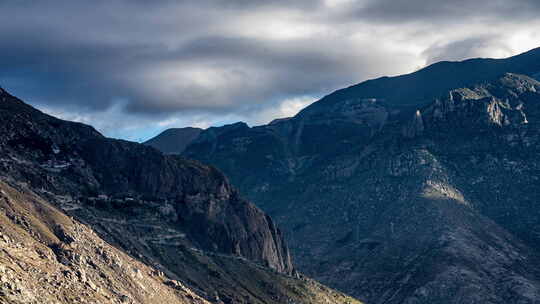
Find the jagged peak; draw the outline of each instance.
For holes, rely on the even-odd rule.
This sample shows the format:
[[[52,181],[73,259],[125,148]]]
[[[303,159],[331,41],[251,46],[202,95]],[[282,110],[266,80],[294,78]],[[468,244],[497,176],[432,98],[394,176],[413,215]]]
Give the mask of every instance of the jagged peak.
[[[494,89],[504,89],[521,92],[529,91],[536,92],[540,86],[540,82],[526,75],[513,73],[504,73],[499,78],[490,81],[479,83],[466,87],[458,88],[451,90],[446,95],[449,101],[458,102],[465,100],[480,99],[492,96]]]
[[[427,117],[427,121],[447,121],[460,122],[456,125],[466,126],[472,128],[495,125],[502,127],[515,127],[529,123],[526,111],[524,109],[524,104],[528,98],[523,99],[522,96],[529,94],[534,94],[538,96],[540,89],[540,82],[526,75],[511,73],[504,73],[494,80],[480,83],[467,87],[451,90],[447,96],[436,100],[426,109]]]

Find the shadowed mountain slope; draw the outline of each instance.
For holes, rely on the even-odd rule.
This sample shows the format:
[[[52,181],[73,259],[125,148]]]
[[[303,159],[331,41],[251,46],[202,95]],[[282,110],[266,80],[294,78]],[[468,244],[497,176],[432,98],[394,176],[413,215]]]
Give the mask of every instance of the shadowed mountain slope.
[[[534,78],[540,70],[540,50],[501,60],[481,59],[439,63],[409,75],[373,80],[336,92],[309,106],[293,118],[264,126],[250,128],[243,124],[205,130],[185,151],[184,155],[212,164],[223,170],[246,196],[271,215],[285,230],[298,268],[333,287],[346,291],[369,303],[536,303],[539,298],[540,214],[538,210],[540,180],[540,86]]]

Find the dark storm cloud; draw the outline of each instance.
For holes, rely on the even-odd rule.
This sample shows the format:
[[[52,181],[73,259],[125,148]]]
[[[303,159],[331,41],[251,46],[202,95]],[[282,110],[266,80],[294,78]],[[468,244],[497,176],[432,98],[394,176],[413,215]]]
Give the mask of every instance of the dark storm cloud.
[[[485,21],[502,18],[513,19],[524,19],[537,18],[540,11],[540,2],[536,0],[477,0],[473,1],[469,0],[435,1],[431,0],[367,0],[360,5],[352,7],[352,16],[355,18],[360,17],[378,21],[384,23],[394,22],[398,23],[407,22],[423,22],[434,23],[447,22],[459,24],[476,19],[478,21],[483,20]]]
[[[363,72],[355,69],[378,60],[360,57],[366,53],[349,54],[330,48],[321,48],[318,40],[273,41],[262,38],[234,37],[234,32],[225,32],[215,36],[206,36],[229,17],[234,17],[235,11],[262,7],[291,8],[295,9],[321,6],[317,1],[299,1],[292,5],[287,1],[251,1],[229,2],[212,6],[210,2],[193,3],[185,1],[178,5],[172,0],[154,8],[145,1],[127,2],[119,1],[109,5],[101,1],[91,5],[67,1],[56,7],[52,5],[29,5],[28,1],[20,5],[2,5],[2,20],[10,20],[0,31],[0,40],[10,42],[0,46],[2,70],[0,74],[2,82],[34,100],[56,105],[79,103],[86,108],[101,110],[110,106],[118,99],[129,100],[127,110],[146,113],[192,109],[203,109],[221,111],[239,105],[299,94],[318,94],[334,87],[338,84],[351,82],[361,77]],[[233,81],[228,87],[189,83],[189,73],[181,73],[186,66],[198,66],[223,74],[217,81]],[[164,77],[152,84],[144,79],[168,67],[177,69],[181,83],[175,83],[175,79]],[[347,46],[345,42],[329,41],[339,47]],[[161,90],[168,83],[172,84],[167,90]],[[351,65],[351,59],[359,59],[357,63]],[[220,11],[215,8],[226,8]]]
[[[145,1],[141,0],[91,1],[58,0],[44,1],[0,1],[0,85],[31,102],[65,117],[104,126],[102,130],[135,130],[142,127],[135,122],[163,126],[199,114],[198,123],[211,124],[223,122],[223,116],[258,122],[271,119],[273,115],[293,115],[291,111],[311,98],[319,97],[331,91],[372,77],[405,72],[438,60],[455,60],[478,56],[507,55],[515,53],[508,40],[519,33],[522,41],[539,38],[534,22],[540,6],[537,1],[516,0],[512,1],[354,0],[281,0],[193,1],[181,0]],[[443,28],[424,25],[441,22],[452,25]]]
[[[231,108],[231,102],[238,106],[255,103],[262,100],[270,100],[299,95],[320,94],[332,89],[339,83],[349,83],[366,76],[358,67],[363,67],[367,70],[373,70],[376,65],[388,63],[387,58],[369,53],[377,48],[367,48],[352,55],[337,48],[320,48],[318,41],[300,39],[286,42],[273,42],[257,39],[233,38],[210,36],[188,41],[184,46],[173,52],[162,57],[163,62],[197,62],[200,67],[209,65],[216,71],[221,71],[228,77],[222,80],[230,84],[225,88],[180,86],[176,93],[178,97],[177,101],[165,99],[150,104],[146,102],[151,96],[138,100],[134,100],[129,106],[129,110],[143,112],[180,110],[184,107],[192,107],[198,103],[200,107],[221,108]],[[344,42],[333,41],[337,45],[344,47]]]
[[[118,47],[70,45],[64,46],[53,45],[48,42],[41,43],[37,37],[19,42],[0,46],[0,65],[2,69],[0,73],[0,79],[3,84],[17,92],[19,91],[33,100],[42,100],[47,103],[56,104],[79,103],[86,108],[101,110],[110,106],[114,99],[122,96],[121,92],[126,89],[122,83],[114,80],[114,72],[124,69],[127,61],[124,56],[127,50],[133,50],[127,46]]]

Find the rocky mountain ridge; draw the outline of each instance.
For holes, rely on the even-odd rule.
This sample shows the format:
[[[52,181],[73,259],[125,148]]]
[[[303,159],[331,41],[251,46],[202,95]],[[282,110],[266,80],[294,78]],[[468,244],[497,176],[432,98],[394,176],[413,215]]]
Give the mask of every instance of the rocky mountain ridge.
[[[373,80],[334,93],[306,108],[293,118],[264,126],[250,128],[242,124],[205,130],[185,151],[184,155],[212,164],[223,170],[248,197],[276,219],[285,230],[299,269],[332,286],[348,292],[369,303],[537,303],[539,295],[537,226],[540,222],[536,206],[538,199],[539,112],[540,100],[538,82],[527,76],[506,72],[517,72],[537,78],[540,52],[536,50],[504,60],[475,59],[457,63],[439,63],[410,75]]]
[[[23,172],[29,175],[28,181],[33,188],[41,188],[65,195],[92,194],[107,196],[119,195],[134,200],[139,197],[146,196],[158,201],[177,201],[176,205],[170,206],[176,213],[186,217],[186,221],[191,221],[191,217],[201,217],[200,221],[215,223],[215,227],[206,227],[214,231],[196,231],[201,234],[199,242],[211,242],[210,246],[223,253],[233,253],[232,243],[237,242],[239,254],[251,259],[264,262],[281,272],[290,273],[292,269],[286,246],[282,244],[281,237],[270,219],[252,205],[241,199],[222,174],[216,170],[185,159],[164,156],[155,150],[130,142],[106,139],[90,127],[63,121],[47,116],[29,108],[27,113],[8,112],[3,115],[3,154],[12,158],[23,156],[27,164]],[[31,176],[32,164],[51,173],[45,180],[39,175]],[[3,103],[14,103],[13,107],[17,106],[10,96],[1,96]],[[0,105],[0,109],[10,108],[10,105]],[[19,104],[20,108],[28,108],[23,104]],[[16,170],[20,167],[7,167]],[[247,232],[244,227],[252,230]],[[253,244],[248,239],[254,239]]]
[[[66,295],[56,295],[50,290],[32,289],[30,284],[22,287],[33,292],[34,297],[44,294],[54,302],[71,303],[80,288],[93,288],[85,283],[78,283],[70,276],[58,277],[55,267],[77,274],[80,269],[71,267],[73,256],[86,256],[97,259],[95,263],[107,262],[103,256],[94,254],[95,248],[86,246],[69,247],[89,239],[122,256],[122,263],[144,265],[144,271],[159,273],[158,278],[149,278],[149,284],[170,295],[171,303],[192,303],[208,301],[215,303],[327,303],[354,303],[354,300],[327,288],[296,273],[281,234],[270,217],[242,198],[218,170],[178,156],[167,156],[150,147],[130,142],[105,138],[90,126],[61,120],[42,113],[2,90],[0,97],[0,178],[8,190],[21,197],[16,203],[25,207],[29,200],[35,200],[40,212],[28,214],[25,208],[19,208],[19,220],[9,219],[7,227],[27,231],[29,246],[47,247],[55,253],[61,266],[49,264],[49,284],[71,284]],[[150,297],[143,291],[151,286],[144,283],[139,291],[132,291],[124,298],[121,293],[112,295],[113,289],[107,290],[107,280],[98,279],[93,283],[100,291],[99,295],[86,293],[76,301],[85,302],[161,303],[165,298]],[[44,240],[32,233],[35,227],[61,235],[61,242]],[[11,301],[32,302],[32,295],[21,299],[8,291],[11,285],[0,285],[4,297]],[[29,222],[29,218],[42,216],[42,209],[54,214],[54,220]],[[129,281],[124,282],[120,274],[112,279],[118,282],[118,290],[131,289]],[[25,267],[21,269],[10,268],[10,272],[22,277],[28,274]],[[32,257],[19,254],[18,264],[27,263]],[[64,213],[73,218],[71,221],[56,223],[56,219],[66,219]],[[2,208],[8,218],[10,198]],[[78,237],[71,235],[71,227],[79,231]]]

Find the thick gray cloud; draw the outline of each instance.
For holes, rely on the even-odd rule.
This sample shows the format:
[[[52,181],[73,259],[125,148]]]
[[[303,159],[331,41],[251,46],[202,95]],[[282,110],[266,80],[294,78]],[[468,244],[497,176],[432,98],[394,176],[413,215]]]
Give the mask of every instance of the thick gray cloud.
[[[444,23],[460,24],[472,21],[497,22],[503,19],[518,20],[536,19],[540,11],[540,3],[536,0],[514,0],[510,1],[506,0],[460,0],[444,1],[422,0],[369,0],[367,1],[355,1],[351,6],[356,17],[361,17],[386,23],[394,22],[399,23],[411,22]]]
[[[423,53],[426,58],[428,64],[429,64],[441,61],[454,61],[466,58],[484,58],[489,56],[493,50],[498,50],[504,53],[511,53],[512,51],[509,46],[508,46],[496,36],[489,35],[487,36],[477,36],[455,41],[440,45],[434,45],[425,50]]]
[[[0,1],[0,85],[45,110],[63,117],[93,124],[108,135],[133,139],[149,136],[166,127],[190,125],[207,126],[241,120],[254,124],[266,122],[279,116],[292,115],[301,107],[331,91],[372,77],[408,72],[438,60],[458,60],[470,57],[508,56],[540,45],[538,14],[540,10],[539,2],[520,0],[511,1],[357,0],[287,0],[187,1],[100,0],[92,1],[60,0],[42,1]]]

